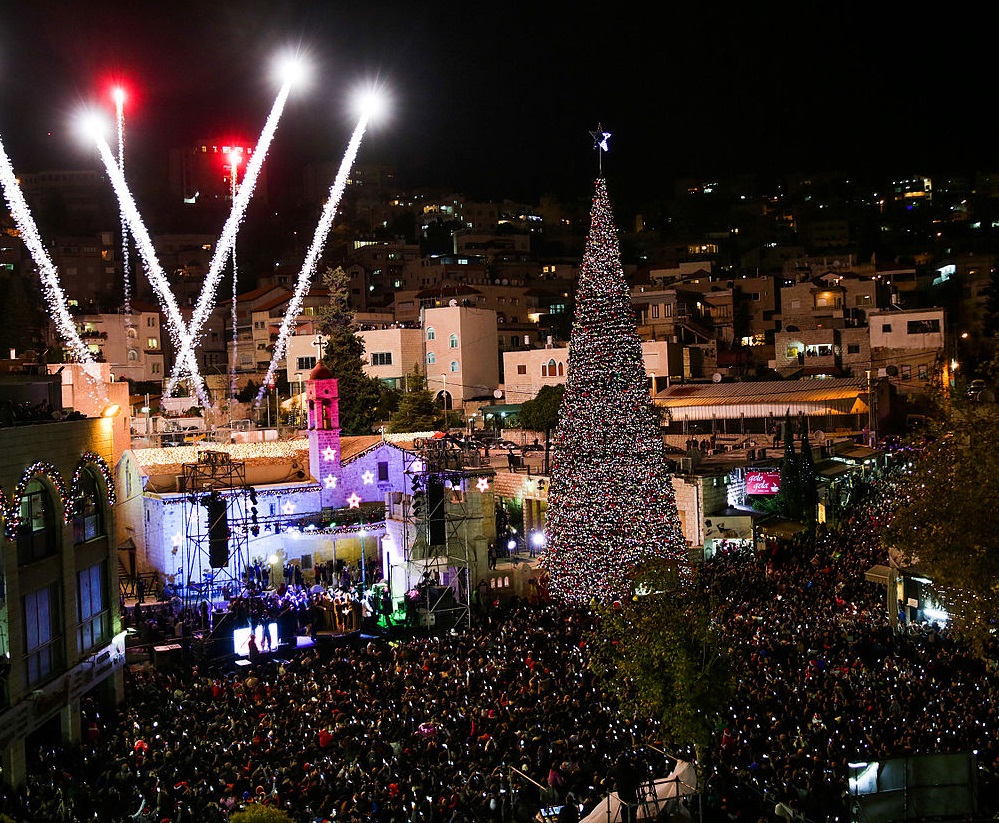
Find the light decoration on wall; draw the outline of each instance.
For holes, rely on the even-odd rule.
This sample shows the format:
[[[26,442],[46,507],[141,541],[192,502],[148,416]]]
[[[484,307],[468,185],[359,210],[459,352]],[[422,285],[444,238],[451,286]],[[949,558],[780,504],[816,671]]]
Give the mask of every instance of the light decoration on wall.
[[[349,508],[359,508],[362,500],[355,491],[347,498],[347,501]]]
[[[484,476],[480,476],[476,482],[476,486],[477,490],[481,493],[485,493],[489,488],[490,484],[488,478]]]
[[[336,450],[329,446],[327,446],[322,453],[323,458],[325,462],[333,462],[336,457]]]
[[[337,486],[337,480],[336,476],[332,474],[325,475],[324,482],[325,489],[334,490]]]
[[[373,472],[369,469],[362,473],[361,477],[364,485],[374,485],[375,476]]]
[[[295,505],[291,500],[286,500],[281,507],[282,514],[287,515],[293,514],[297,510]]]
[[[113,507],[116,503],[116,489],[112,470],[103,457],[93,451],[87,451],[82,456],[74,471],[71,482],[71,486],[75,498],[75,493],[78,488],[83,471],[89,466],[93,466],[100,472],[106,487],[108,498],[108,504]]]
[[[14,540],[21,525],[20,509],[22,500],[30,483],[38,476],[45,478],[55,487],[59,504],[63,513],[63,524],[71,523],[74,511],[73,501],[69,498],[67,486],[62,476],[56,467],[46,461],[37,461],[26,468],[14,489],[11,499],[6,506],[5,529],[8,539]]]

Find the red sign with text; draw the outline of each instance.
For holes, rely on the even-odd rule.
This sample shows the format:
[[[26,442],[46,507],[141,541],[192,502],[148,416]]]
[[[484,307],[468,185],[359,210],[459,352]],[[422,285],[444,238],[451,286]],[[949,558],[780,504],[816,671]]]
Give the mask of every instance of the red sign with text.
[[[768,495],[777,494],[780,489],[780,472],[777,470],[748,470],[746,477],[746,493],[749,495]]]

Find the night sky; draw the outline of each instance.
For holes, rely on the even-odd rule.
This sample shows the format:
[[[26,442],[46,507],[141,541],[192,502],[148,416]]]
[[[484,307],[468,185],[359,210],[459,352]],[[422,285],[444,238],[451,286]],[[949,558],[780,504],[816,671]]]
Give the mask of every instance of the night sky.
[[[600,123],[613,135],[604,165],[612,192],[652,198],[676,177],[843,169],[860,174],[997,169],[992,95],[996,84],[984,26],[950,11],[900,19],[845,6],[827,18],[775,14],[762,3],[733,12],[712,3],[666,12],[674,4],[619,3],[593,9],[588,4],[534,3],[226,2],[4,2],[0,16],[0,136],[18,171],[92,163],[95,157],[71,131],[70,117],[86,103],[99,100],[110,112],[109,81],[119,75],[133,92],[126,113],[129,158],[143,163],[170,145],[213,133],[256,138],[278,89],[269,67],[281,50],[300,49],[313,64],[312,85],[294,95],[277,133],[272,172],[290,173],[301,160],[340,157],[355,118],[347,105],[351,89],[377,80],[392,96],[392,117],[366,135],[359,162],[392,162],[406,186],[449,185],[473,197],[536,199],[541,194],[587,193],[598,166],[589,132]]]

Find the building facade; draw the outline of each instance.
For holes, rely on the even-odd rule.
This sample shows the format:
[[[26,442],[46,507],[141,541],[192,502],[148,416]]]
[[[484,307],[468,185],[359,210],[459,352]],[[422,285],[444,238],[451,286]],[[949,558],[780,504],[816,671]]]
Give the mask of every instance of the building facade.
[[[49,418],[23,419],[0,427],[0,489],[3,505],[2,562],[0,566],[0,753],[5,781],[17,786],[25,780],[26,749],[38,735],[58,734],[70,742],[79,742],[82,732],[81,704],[88,697],[107,706],[123,698],[124,637],[119,606],[115,510],[116,490],[113,472],[115,427],[113,418],[75,416],[60,420]]]

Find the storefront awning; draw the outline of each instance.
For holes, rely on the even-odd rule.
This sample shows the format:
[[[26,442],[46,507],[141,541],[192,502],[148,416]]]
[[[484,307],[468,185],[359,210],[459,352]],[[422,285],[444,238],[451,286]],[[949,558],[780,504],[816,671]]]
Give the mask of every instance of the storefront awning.
[[[875,565],[865,572],[865,580],[882,585],[886,586],[890,580],[891,570],[888,566],[882,565]]]

